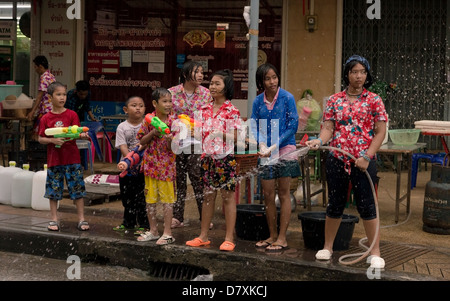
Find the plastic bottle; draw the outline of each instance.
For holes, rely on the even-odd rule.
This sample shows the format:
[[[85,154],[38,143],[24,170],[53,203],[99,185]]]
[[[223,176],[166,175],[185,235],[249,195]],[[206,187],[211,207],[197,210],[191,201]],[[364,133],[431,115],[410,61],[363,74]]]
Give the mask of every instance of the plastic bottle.
[[[298,126],[300,131],[303,131],[306,127],[308,119],[311,114],[312,110],[308,107],[304,106],[301,113],[299,117],[299,126]]]
[[[31,208],[31,203],[32,189],[33,179],[35,172],[29,171],[29,164],[22,164],[23,171],[17,173],[13,175],[12,181],[11,192],[11,205],[15,207],[20,207]]]
[[[9,205],[11,204],[11,191],[12,179],[14,175],[15,174],[22,171],[22,169],[16,167],[16,162],[14,161],[10,161],[9,163],[9,167],[4,168],[0,170],[0,204],[4,204]]]
[[[49,199],[44,197],[46,188],[47,168],[47,164],[44,164],[44,170],[38,171],[34,174],[33,178],[32,193],[31,205],[32,209],[37,210],[50,210]]]

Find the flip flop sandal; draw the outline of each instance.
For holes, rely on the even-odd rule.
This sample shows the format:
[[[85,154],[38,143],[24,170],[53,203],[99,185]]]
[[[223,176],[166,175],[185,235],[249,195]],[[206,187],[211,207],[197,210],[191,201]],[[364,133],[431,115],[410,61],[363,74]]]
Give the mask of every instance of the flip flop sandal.
[[[156,244],[159,245],[164,245],[173,243],[175,240],[172,236],[165,235],[161,236],[157,241]]]
[[[258,242],[255,245],[256,248],[267,248],[267,247],[272,245],[273,244],[265,240],[262,240]]]
[[[77,229],[81,231],[85,231],[89,230],[89,225],[87,221],[80,221],[77,226]],[[87,228],[83,228],[83,226],[87,226]]]
[[[138,228],[135,232],[134,230],[134,235],[138,236],[145,233],[146,232],[150,231],[150,229],[146,228]]]
[[[47,228],[50,231],[59,231],[59,226],[58,222],[54,221],[50,221]],[[56,227],[56,229],[53,229],[49,227]]]
[[[149,231],[148,231],[143,234],[142,234],[136,239],[139,241],[147,241],[156,240],[160,238],[160,236],[158,235],[154,235]]]
[[[117,231],[123,231],[128,229],[123,225],[120,225],[112,228],[114,229],[112,230]]]
[[[326,249],[321,249],[323,250],[318,251],[315,256],[317,260],[330,260],[333,253]]]
[[[177,228],[184,227],[184,223],[179,221],[178,219],[172,218],[171,226],[172,230],[173,228]]]
[[[222,251],[233,251],[235,247],[235,244],[229,241],[225,241],[220,245],[219,249]]]
[[[203,241],[198,237],[186,242],[186,245],[194,247],[198,247],[210,245],[211,242],[209,240],[207,241]]]
[[[269,253],[279,253],[284,251],[288,249],[290,247],[286,246],[288,245],[284,246],[277,244],[274,243],[267,247],[266,247],[265,251]]]

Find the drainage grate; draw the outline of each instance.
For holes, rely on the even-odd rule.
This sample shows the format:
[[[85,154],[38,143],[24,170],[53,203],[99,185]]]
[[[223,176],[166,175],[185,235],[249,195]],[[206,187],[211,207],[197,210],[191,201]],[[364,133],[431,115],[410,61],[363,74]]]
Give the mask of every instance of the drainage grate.
[[[154,277],[161,278],[165,280],[191,280],[200,275],[206,275],[210,274],[208,270],[203,268],[190,265],[182,264],[176,264],[161,262],[150,262],[150,269],[149,274]]]
[[[381,255],[385,261],[385,269],[391,269],[415,258],[431,251],[431,250],[421,247],[415,247],[390,243],[382,242],[380,246]],[[341,254],[343,255],[352,254],[364,252],[359,246],[353,246],[346,251]],[[367,268],[366,258],[354,265],[356,267],[360,267]]]

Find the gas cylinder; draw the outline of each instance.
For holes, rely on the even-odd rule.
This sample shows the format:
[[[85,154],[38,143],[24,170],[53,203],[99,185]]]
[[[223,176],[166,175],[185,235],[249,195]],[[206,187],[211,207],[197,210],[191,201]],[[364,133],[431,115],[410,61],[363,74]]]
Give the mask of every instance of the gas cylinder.
[[[11,203],[11,193],[12,179],[14,175],[15,174],[19,172],[24,171],[20,168],[16,167],[16,162],[14,161],[9,161],[9,166],[0,170],[0,203],[10,205]]]
[[[423,211],[423,231],[436,234],[443,234],[450,235],[450,165],[449,167],[450,156],[446,155],[447,160],[447,164],[433,164],[431,172],[431,180],[426,184]],[[444,163],[446,162],[444,157]]]
[[[31,208],[31,203],[32,189],[33,179],[35,172],[29,170],[29,164],[23,164],[22,169],[24,170],[14,174],[12,179],[11,192],[11,205],[15,207],[20,207]]]
[[[50,210],[49,199],[44,197],[46,189],[47,168],[47,164],[44,164],[44,170],[38,171],[35,174],[33,178],[32,195],[32,200],[31,205],[32,209],[37,210]]]

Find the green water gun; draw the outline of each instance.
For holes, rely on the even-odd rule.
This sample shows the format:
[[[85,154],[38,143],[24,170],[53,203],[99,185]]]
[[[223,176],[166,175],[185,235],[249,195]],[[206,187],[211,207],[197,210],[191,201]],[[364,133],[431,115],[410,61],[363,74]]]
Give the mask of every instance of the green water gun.
[[[161,133],[160,136],[161,137],[165,134],[170,134],[171,132],[169,127],[157,117],[149,113],[145,116],[145,120],[150,124],[152,125]]]
[[[66,138],[67,141],[80,138],[80,134],[84,132],[88,132],[90,128],[86,127],[80,127],[76,125],[72,125],[74,126],[64,127],[47,128],[44,133],[48,136],[52,136],[56,138]],[[60,148],[61,146],[56,144],[56,148]]]

